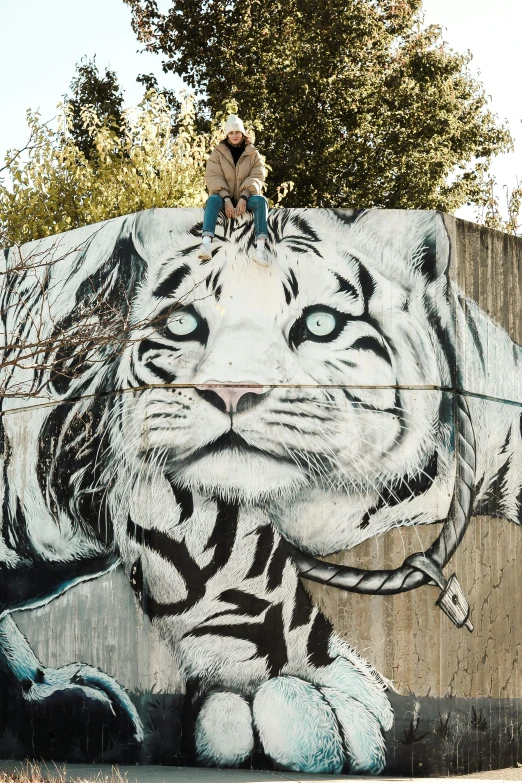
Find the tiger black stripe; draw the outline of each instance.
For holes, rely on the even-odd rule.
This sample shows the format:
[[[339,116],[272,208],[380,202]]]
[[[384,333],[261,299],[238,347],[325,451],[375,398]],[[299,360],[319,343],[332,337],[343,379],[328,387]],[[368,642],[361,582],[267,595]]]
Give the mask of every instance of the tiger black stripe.
[[[424,469],[415,476],[411,478],[402,478],[391,487],[385,486],[380,489],[378,502],[366,512],[358,526],[360,530],[365,530],[370,524],[372,516],[383,508],[391,508],[425,493],[430,489],[438,475],[438,453],[434,452],[428,462]]]
[[[206,551],[214,547],[214,552],[213,561],[201,571],[208,578],[213,575],[227,563],[234,547],[237,531],[239,512],[239,503],[228,503],[221,499],[216,499],[217,511],[216,520],[213,531],[209,538],[206,547]]]
[[[48,496],[52,513],[58,518],[63,509],[84,531],[94,533],[99,540],[110,547],[114,542],[114,534],[111,518],[99,480],[104,468],[103,460],[95,459],[93,455],[106,455],[109,451],[109,433],[104,425],[111,402],[110,397],[100,396],[92,403],[87,419],[80,414],[74,415],[66,428],[65,423],[71,411],[70,403],[62,403],[52,411],[42,428],[39,438],[39,457],[37,467],[37,479],[44,498]],[[61,432],[61,449],[55,449],[54,438],[57,432]],[[109,386],[112,382],[112,373],[107,373]],[[86,469],[91,465],[91,473]]]
[[[338,283],[337,293],[342,293],[347,295],[352,298],[356,299],[360,298],[358,292],[354,285],[348,281],[338,273],[334,273],[334,277],[337,279]]]
[[[200,243],[199,243],[186,248],[183,248],[180,252],[180,256],[183,257],[191,256],[197,252],[200,247]],[[204,264],[208,263],[208,261],[200,261],[200,264]]]
[[[3,487],[8,487],[8,470],[12,454],[12,446],[6,434],[2,415],[0,415],[0,453],[3,459],[2,472]],[[8,493],[4,491],[2,502],[1,536],[3,541],[7,543],[7,538],[10,519],[10,506]],[[1,412],[1,404],[0,409]]]
[[[297,298],[299,291],[299,284],[293,269],[290,269],[288,277],[289,282],[294,298]]]
[[[177,291],[186,277],[191,274],[191,268],[187,264],[183,264],[168,275],[164,280],[160,282],[154,290],[153,295],[158,298],[175,297]]]
[[[216,617],[224,615],[234,615],[254,617],[260,616],[270,605],[269,601],[236,589],[228,589],[219,594],[219,600],[234,605],[235,609],[227,609],[209,616],[207,620],[215,619]]]
[[[428,232],[424,238],[424,245],[421,266],[420,264],[420,269],[423,275],[431,282],[437,279],[437,277],[440,273],[437,263],[437,250],[436,235],[431,236]]]
[[[391,366],[392,365],[392,361],[388,351],[385,345],[375,337],[368,335],[366,335],[355,340],[350,347],[351,350],[361,350],[368,351],[381,358]]]
[[[298,581],[295,595],[295,599],[290,626],[290,630],[294,630],[299,627],[306,625],[310,622],[313,610],[313,604],[310,596],[300,581]]]
[[[207,546],[207,550],[215,547],[214,556],[211,562],[201,568],[191,556],[184,541],[178,541],[162,531],[155,529],[145,529],[133,521],[129,515],[127,527],[127,533],[131,539],[155,552],[173,565],[185,582],[187,589],[198,582],[204,583],[213,576],[228,562],[234,544],[237,519],[232,513],[229,517],[225,511],[221,510],[221,515],[218,513],[214,530],[209,539]]]
[[[203,227],[203,222],[201,221],[195,224],[188,230],[188,234],[197,238],[201,239]],[[196,245],[196,247],[200,248],[200,245]]]
[[[171,384],[175,383],[177,377],[176,374],[170,372],[162,368],[157,365],[151,360],[144,365],[152,374],[156,376],[167,384]]]
[[[522,485],[521,487],[518,494],[516,499],[518,512],[517,513],[517,520],[518,524],[522,524]]]
[[[219,287],[219,281],[221,277],[222,269],[219,269],[213,274],[212,279],[212,290],[215,294],[218,289]]]
[[[190,609],[194,606],[204,597],[206,590],[206,585],[201,583],[187,587],[187,596],[179,601],[168,603],[162,603],[157,601],[151,594],[145,582],[142,561],[139,557],[134,563],[131,569],[131,585],[140,603],[142,609],[150,619],[176,616],[182,614]]]
[[[215,636],[238,639],[252,643],[256,647],[258,657],[266,659],[267,669],[270,677],[277,677],[288,661],[288,654],[285,642],[285,634],[282,608],[281,604],[274,604],[267,610],[263,620],[257,623],[248,623],[205,626],[201,626],[191,630],[183,637]]]
[[[167,345],[151,339],[146,338],[139,342],[138,351],[138,357],[139,361],[142,361],[145,354],[150,351],[154,351],[160,353],[167,351],[180,351],[177,347],[171,345]]]
[[[155,552],[173,565],[185,583],[187,591],[195,584],[202,581],[202,570],[190,555],[184,541],[177,541],[162,531],[155,529],[146,529],[135,523],[129,515],[127,526],[127,535],[138,544]]]
[[[273,547],[274,537],[273,529],[271,525],[266,525],[254,531],[257,536],[256,548],[253,561],[245,578],[254,578],[259,576],[264,573]]]
[[[503,506],[505,499],[505,484],[512,462],[512,455],[510,454],[503,463],[495,476],[489,486],[486,500],[481,505],[481,512],[492,516],[503,517]],[[510,428],[500,452],[503,455],[508,452],[508,448],[511,438],[512,429]]]
[[[403,477],[391,488],[384,487],[381,493],[381,500],[379,505],[385,505],[389,507],[414,498],[427,492],[433,484],[438,474],[438,453],[434,451],[424,469],[411,478]]]
[[[379,510],[379,506],[374,506],[367,511],[366,511],[361,521],[358,526],[360,530],[365,530],[370,524],[370,520],[373,514]]]
[[[268,590],[272,592],[282,584],[284,571],[287,561],[291,558],[286,543],[286,542],[280,540],[274,552],[268,565],[266,585]]]
[[[15,516],[10,516],[7,532],[6,542],[11,549],[19,554],[25,561],[33,562],[40,559],[38,551],[34,546],[28,534],[27,522],[21,506],[20,500],[17,499]]]
[[[319,236],[306,219],[305,217],[296,215],[281,215],[276,212],[269,216],[268,228],[270,244],[275,245],[282,243],[286,245],[294,252],[298,254],[312,253],[319,257],[323,257],[315,244],[320,242]],[[285,230],[290,222],[296,230],[295,234],[285,234]]]
[[[180,514],[179,523],[182,524],[193,515],[194,507],[194,502],[192,493],[189,489],[181,487],[171,482],[170,485],[174,495],[177,504],[180,508]]]
[[[365,304],[365,310],[367,314],[369,303],[375,292],[376,286],[375,280],[366,267],[359,261],[358,264],[358,273],[359,281],[363,295]]]
[[[307,648],[310,663],[316,667],[327,666],[335,660],[330,656],[328,649],[330,640],[333,630],[331,622],[325,618],[322,614],[318,613],[315,618],[309,633]]]
[[[522,524],[522,484],[521,484],[519,492],[517,496],[518,520],[519,523]],[[519,430],[520,436],[522,439],[522,414],[520,414],[519,421]]]
[[[201,568],[190,554],[184,541],[177,541],[162,531],[155,529],[145,529],[133,521],[129,515],[127,526],[127,536],[138,544],[152,550],[171,563],[183,579],[187,592],[186,598],[177,602],[162,603],[155,600],[142,579],[140,588],[144,598],[144,608],[151,617],[162,617],[179,614],[194,606],[205,595],[208,581],[222,568],[228,563],[235,541],[238,518],[238,506],[218,500],[215,526],[206,546],[207,550],[214,548],[213,559],[205,566]]]

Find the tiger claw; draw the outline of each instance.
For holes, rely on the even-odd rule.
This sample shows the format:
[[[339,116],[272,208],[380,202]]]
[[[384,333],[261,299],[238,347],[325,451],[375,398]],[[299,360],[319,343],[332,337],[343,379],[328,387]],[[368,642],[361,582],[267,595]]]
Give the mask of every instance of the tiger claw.
[[[25,700],[34,703],[41,703],[50,698],[59,694],[64,696],[71,695],[81,696],[88,701],[95,702],[102,705],[115,717],[123,712],[132,724],[134,731],[133,737],[138,742],[142,742],[144,737],[143,726],[136,709],[129,696],[122,686],[114,679],[97,668],[83,664],[70,664],[57,669],[48,668],[44,669],[38,669],[35,677],[31,680],[25,680],[22,684],[23,695]]]

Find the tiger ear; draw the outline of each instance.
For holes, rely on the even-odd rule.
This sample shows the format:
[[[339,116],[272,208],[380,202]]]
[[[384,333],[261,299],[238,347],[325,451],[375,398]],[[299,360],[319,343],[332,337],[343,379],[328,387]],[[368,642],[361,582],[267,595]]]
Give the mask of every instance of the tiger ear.
[[[383,273],[392,278],[405,272],[407,276],[412,269],[421,273],[429,284],[447,275],[450,261],[450,241],[442,214],[434,211],[371,209],[358,216],[353,226],[353,236],[356,243],[376,263],[381,265]],[[381,251],[378,261],[375,252],[377,246]]]
[[[447,276],[449,269],[451,251],[450,238],[442,214],[438,212],[429,213],[431,220],[427,221],[422,251],[421,261],[419,265],[420,270],[429,282],[433,282],[443,276]]]

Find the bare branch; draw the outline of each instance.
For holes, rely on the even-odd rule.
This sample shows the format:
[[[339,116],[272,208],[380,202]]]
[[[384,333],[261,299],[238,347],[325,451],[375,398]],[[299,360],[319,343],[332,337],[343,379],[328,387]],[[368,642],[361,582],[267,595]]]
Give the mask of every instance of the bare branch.
[[[109,223],[94,227],[85,239],[73,246],[67,245],[63,235],[10,249],[5,266],[0,272],[0,400],[11,398],[37,398],[43,401],[56,399],[56,383],[74,383],[79,375],[79,368],[103,363],[122,352],[131,344],[154,336],[172,314],[185,306],[189,299],[191,303],[212,296],[208,292],[201,296],[199,289],[204,280],[198,281],[179,299],[166,308],[164,301],[143,320],[137,322],[132,316],[132,293],[119,288],[111,301],[111,288],[118,287],[119,279],[112,274],[102,286],[97,278],[99,269],[84,277],[81,273],[84,257],[95,238]],[[82,296],[74,302],[65,302],[64,280],[79,274]]]
[[[4,171],[9,169],[14,162],[25,152],[29,152],[37,149],[40,144],[31,144],[35,134],[33,128],[25,145],[20,149],[15,151],[11,158],[8,159],[3,166],[0,166],[0,174]],[[42,128],[44,128],[54,121],[55,117],[54,117],[49,120],[41,125]]]

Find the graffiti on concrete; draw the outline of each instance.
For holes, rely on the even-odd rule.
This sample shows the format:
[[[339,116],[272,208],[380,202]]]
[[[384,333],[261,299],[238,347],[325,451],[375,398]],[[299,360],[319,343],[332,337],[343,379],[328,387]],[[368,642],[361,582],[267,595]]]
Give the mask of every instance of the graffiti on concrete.
[[[12,362],[4,367],[3,387],[42,388],[41,398],[6,396],[3,403],[3,518],[0,545],[0,667],[17,707],[38,710],[57,731],[66,731],[69,717],[91,711],[86,733],[106,727],[106,735],[128,749],[139,748],[147,734],[135,700],[110,675],[83,662],[54,669],[41,663],[10,616],[16,610],[40,607],[85,580],[94,580],[122,564],[140,608],[166,642],[186,686],[179,728],[186,756],[194,763],[213,766],[257,765],[309,772],[379,773],[385,765],[384,734],[394,723],[388,683],[335,632],[329,619],[314,605],[299,575],[358,592],[386,594],[435,583],[434,599],[456,625],[473,629],[468,603],[455,575],[448,580],[441,572],[460,542],[472,514],[484,513],[520,523],[522,461],[520,409],[522,398],[521,349],[448,279],[451,249],[442,217],[434,213],[389,211],[273,210],[270,216],[269,269],[253,266],[247,255],[254,236],[251,220],[225,221],[219,226],[210,263],[198,261],[202,211],[154,209],[59,237],[59,260],[34,273],[4,281],[1,310],[5,335],[47,340],[87,316],[96,322],[92,301],[103,301],[105,319],[114,318],[113,341],[92,342],[79,359],[74,340],[51,357],[53,362]],[[408,553],[402,566],[390,572],[338,567],[320,559],[396,528],[445,522],[429,551]],[[83,756],[103,757],[103,738],[96,737],[81,743]],[[37,319],[45,298],[44,322]],[[36,318],[22,317],[29,306]]]

